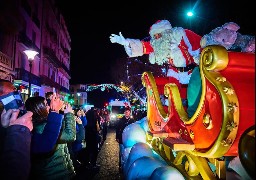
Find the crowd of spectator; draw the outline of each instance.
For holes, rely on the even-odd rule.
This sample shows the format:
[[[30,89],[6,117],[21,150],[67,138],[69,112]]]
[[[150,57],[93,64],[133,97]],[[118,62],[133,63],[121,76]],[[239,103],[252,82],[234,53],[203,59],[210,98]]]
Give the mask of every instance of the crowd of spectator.
[[[58,94],[51,92],[46,93],[44,97],[40,96],[29,97],[23,104],[21,96],[13,95],[14,93],[19,94],[19,93],[11,82],[0,79],[0,112],[1,116],[0,131],[0,169],[1,179],[18,179],[22,180],[47,179],[75,179],[78,170],[82,167],[90,169],[99,169],[100,167],[96,162],[100,148],[106,139],[107,129],[107,125],[109,120],[108,111],[95,108],[92,108],[86,112],[81,108],[74,108],[68,103],[63,101]],[[18,105],[18,109],[15,105],[17,99]]]

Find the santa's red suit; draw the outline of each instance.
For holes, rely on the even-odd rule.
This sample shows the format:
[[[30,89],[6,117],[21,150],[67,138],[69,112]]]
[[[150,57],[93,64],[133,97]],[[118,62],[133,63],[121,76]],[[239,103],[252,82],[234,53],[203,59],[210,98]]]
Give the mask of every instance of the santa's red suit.
[[[147,41],[142,40],[126,38],[126,42],[124,45],[126,52],[129,57],[136,57],[141,56],[145,54],[149,54],[149,60],[152,64],[156,63],[160,65],[164,63],[168,63],[169,67],[167,75],[170,79],[170,82],[176,83],[180,90],[181,96],[182,98],[186,98],[186,86],[185,89],[181,88],[188,84],[193,68],[199,64],[199,57],[201,50],[200,41],[202,37],[189,30],[178,27],[172,27],[169,21],[165,20],[161,20],[152,25],[149,32],[151,40]]]

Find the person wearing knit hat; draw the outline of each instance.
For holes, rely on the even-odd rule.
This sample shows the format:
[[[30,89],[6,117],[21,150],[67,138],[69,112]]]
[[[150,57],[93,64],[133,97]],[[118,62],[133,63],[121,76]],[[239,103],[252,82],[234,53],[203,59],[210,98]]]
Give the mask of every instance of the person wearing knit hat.
[[[157,65],[169,64],[169,68],[167,74],[170,82],[176,83],[180,90],[182,99],[186,99],[186,91],[183,87],[188,84],[193,68],[199,64],[199,56],[202,50],[200,44],[201,36],[187,29],[183,29],[182,27],[172,27],[171,23],[167,20],[159,20],[151,26],[149,31],[150,39],[148,41],[136,39],[124,38],[120,31],[119,35],[111,34],[110,39],[111,43],[117,43],[123,45],[128,56],[133,57],[143,56],[145,54],[149,54],[149,60],[151,64],[159,64]]]
[[[123,132],[126,127],[131,124],[135,122],[134,118],[131,115],[131,110],[130,106],[126,106],[124,112],[124,116],[120,119],[118,121],[116,127],[116,140],[119,144],[119,171],[122,172],[123,164],[122,152],[124,151],[123,138]]]

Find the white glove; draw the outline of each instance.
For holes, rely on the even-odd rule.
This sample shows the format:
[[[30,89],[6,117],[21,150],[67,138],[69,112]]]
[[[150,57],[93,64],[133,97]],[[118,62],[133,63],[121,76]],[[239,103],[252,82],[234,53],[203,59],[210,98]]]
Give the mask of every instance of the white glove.
[[[112,43],[116,43],[120,44],[124,46],[127,46],[128,44],[128,43],[123,36],[121,32],[119,32],[119,35],[111,34],[110,39],[110,40]]]

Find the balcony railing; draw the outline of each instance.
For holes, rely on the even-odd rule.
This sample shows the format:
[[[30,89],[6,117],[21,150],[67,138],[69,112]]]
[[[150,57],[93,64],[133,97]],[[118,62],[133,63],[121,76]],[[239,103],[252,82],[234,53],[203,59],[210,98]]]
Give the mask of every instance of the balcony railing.
[[[57,68],[61,68],[65,70],[70,77],[71,75],[70,70],[68,70],[68,68],[63,64],[65,63],[60,62],[56,55],[55,54],[53,50],[48,47],[44,46],[43,49],[44,54],[47,58],[48,55],[48,60],[50,60]]]
[[[46,85],[51,87],[55,87],[57,89],[61,89],[61,86],[57,83],[48,77],[44,75],[39,76],[41,77],[41,83],[42,85]]]
[[[61,67],[66,71],[69,76],[71,76],[70,70],[68,70],[68,69],[63,62],[62,64],[61,62]]]
[[[40,49],[35,45],[36,44],[31,41],[33,40],[30,40],[27,36],[25,32],[20,32],[18,37],[18,41],[22,43],[29,48],[31,48],[38,52],[40,52]]]
[[[54,50],[51,49],[51,48],[44,46],[43,49],[44,55],[48,56],[49,58],[47,59],[52,60],[50,61],[58,67],[56,68],[60,68],[62,66],[61,63],[55,54]]]

